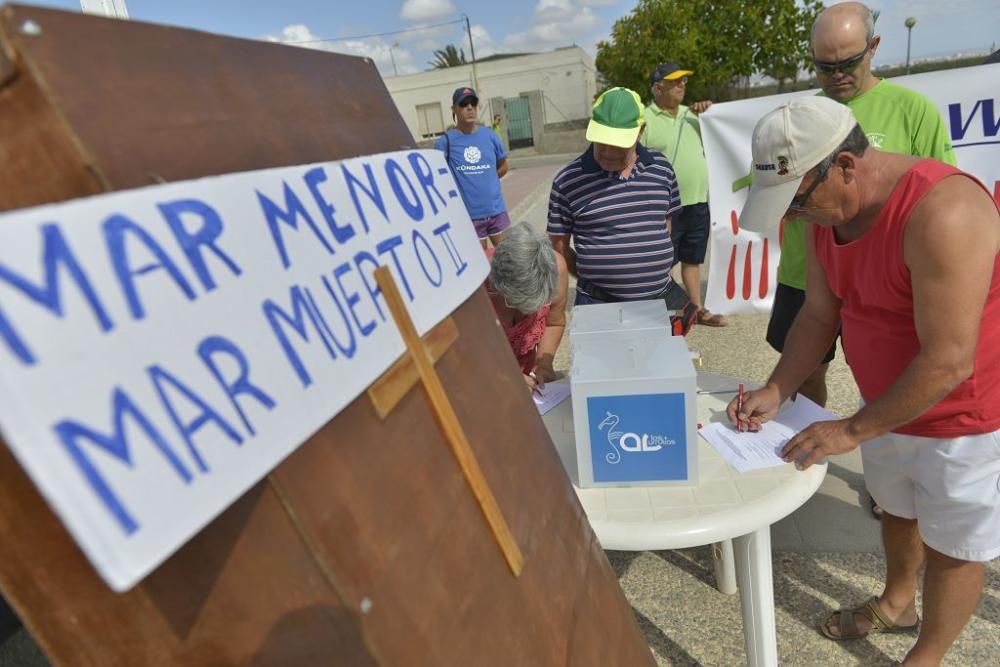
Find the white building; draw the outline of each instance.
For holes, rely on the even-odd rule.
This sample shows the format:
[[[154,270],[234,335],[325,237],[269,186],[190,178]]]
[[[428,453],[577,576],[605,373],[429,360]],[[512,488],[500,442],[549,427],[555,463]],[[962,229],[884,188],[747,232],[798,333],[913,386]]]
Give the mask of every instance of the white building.
[[[129,15],[126,3],[126,0],[81,0],[81,9],[83,13],[88,13],[123,19],[128,19]]]
[[[501,114],[512,145],[531,143],[533,137],[536,141],[544,127],[588,119],[596,93],[595,69],[593,60],[581,47],[571,46],[543,53],[494,59],[476,62],[474,84],[472,64],[385,78],[385,83],[403,118],[417,142],[429,139],[443,132],[453,121],[451,115],[452,93],[458,86],[474,86],[480,99],[480,120],[488,125],[495,113]]]

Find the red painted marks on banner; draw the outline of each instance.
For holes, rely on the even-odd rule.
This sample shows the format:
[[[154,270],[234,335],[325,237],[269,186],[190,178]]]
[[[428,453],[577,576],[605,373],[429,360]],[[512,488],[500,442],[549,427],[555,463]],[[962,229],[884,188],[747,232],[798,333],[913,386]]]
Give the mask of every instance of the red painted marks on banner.
[[[746,301],[750,300],[752,293],[752,253],[753,243],[751,240],[747,245],[745,256],[742,292],[743,299]]]
[[[754,275],[755,266],[754,257],[754,241],[747,241],[744,253],[741,276],[737,276],[738,266],[737,261],[740,248],[740,241],[736,237],[731,248],[726,278],[725,295],[728,300],[737,299],[737,284],[741,285],[740,294],[743,300],[748,302],[753,299]],[[757,295],[759,299],[766,299],[770,289],[769,272],[769,253],[770,245],[769,238],[765,237],[760,245],[759,274],[757,285]],[[734,236],[738,237],[740,230],[736,211],[732,211],[730,219]],[[779,231],[779,240],[783,232],[783,219]]]
[[[1000,181],[996,181],[994,189],[994,198],[998,206],[1000,206]]]
[[[769,284],[768,280],[769,272],[769,239],[765,237],[763,241],[763,249],[761,263],[761,270],[758,295],[760,299],[766,298],[769,290]]]
[[[727,299],[732,300],[735,296],[735,279],[737,250],[737,245],[734,243],[731,250],[731,255],[727,274],[726,287],[726,295]]]

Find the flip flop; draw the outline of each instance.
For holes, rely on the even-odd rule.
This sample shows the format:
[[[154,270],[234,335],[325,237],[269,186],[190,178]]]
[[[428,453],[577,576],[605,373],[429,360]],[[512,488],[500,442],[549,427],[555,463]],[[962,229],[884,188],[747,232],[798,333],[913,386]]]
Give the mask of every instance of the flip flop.
[[[897,625],[887,618],[879,606],[877,597],[872,597],[865,604],[853,609],[842,609],[832,613],[819,628],[821,633],[827,638],[836,641],[856,639],[863,638],[872,633],[896,634],[915,634],[919,632],[920,621],[919,616],[914,624],[905,626]],[[855,614],[867,617],[872,622],[872,627],[867,631],[863,632],[858,629]],[[829,627],[832,623],[839,626],[840,634],[836,635],[830,632]]]
[[[712,313],[706,309],[703,308],[698,311],[696,318],[696,323],[702,325],[714,327],[724,327],[728,325],[728,320],[722,315]]]

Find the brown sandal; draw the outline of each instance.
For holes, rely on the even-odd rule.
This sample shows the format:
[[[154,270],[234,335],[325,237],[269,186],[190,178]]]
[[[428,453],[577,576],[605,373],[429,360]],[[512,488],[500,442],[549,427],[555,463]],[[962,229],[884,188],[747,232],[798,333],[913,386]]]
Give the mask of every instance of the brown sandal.
[[[852,609],[844,609],[833,612],[819,628],[821,632],[826,638],[837,641],[863,638],[872,633],[909,633],[916,634],[919,630],[920,618],[913,625],[901,626],[895,624],[887,618],[879,606],[877,597],[872,597],[862,606]],[[856,613],[865,616],[872,622],[872,626],[867,632],[862,632],[858,629],[855,617]],[[839,626],[840,634],[836,636],[830,632],[829,626],[835,622]]]
[[[728,320],[722,315],[712,313],[706,309],[703,308],[698,311],[696,318],[696,323],[702,325],[717,327],[723,327],[728,326]]]

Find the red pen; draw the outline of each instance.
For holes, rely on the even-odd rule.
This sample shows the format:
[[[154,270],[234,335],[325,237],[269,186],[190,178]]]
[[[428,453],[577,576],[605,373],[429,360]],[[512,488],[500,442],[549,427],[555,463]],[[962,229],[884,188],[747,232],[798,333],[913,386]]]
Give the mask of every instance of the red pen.
[[[744,386],[741,382],[739,385],[737,403],[737,431],[742,433],[742,421],[739,415],[743,411],[744,393]]]

